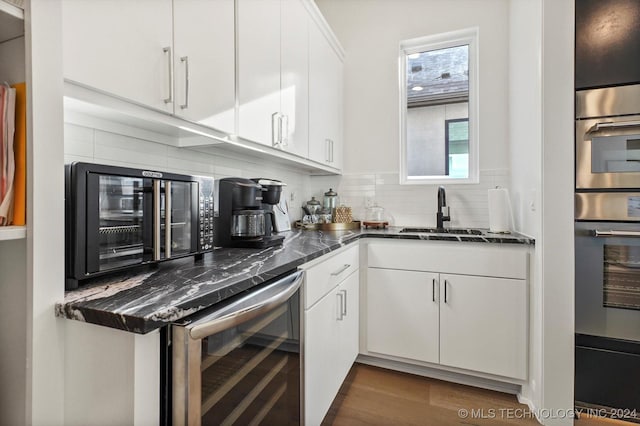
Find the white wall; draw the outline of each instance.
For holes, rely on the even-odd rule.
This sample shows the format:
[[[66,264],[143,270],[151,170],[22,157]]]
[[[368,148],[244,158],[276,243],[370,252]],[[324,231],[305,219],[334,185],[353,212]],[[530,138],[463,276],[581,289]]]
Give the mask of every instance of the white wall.
[[[497,186],[509,187],[508,98],[508,0],[393,0],[316,0],[318,5],[346,51],[344,67],[345,107],[344,134],[345,146],[344,177],[311,178],[311,192],[318,197],[331,186],[352,206],[357,217],[363,218],[366,205],[374,201],[386,208],[391,222],[397,225],[434,226],[437,207],[436,185],[399,185],[399,92],[398,61],[400,40],[479,26],[479,53],[480,185],[446,185],[448,203],[451,209],[452,226],[488,227],[487,189]]]
[[[413,38],[479,26],[479,74],[480,165],[480,169],[499,169],[509,167],[508,124],[508,0],[429,0],[425,1],[407,0],[317,0],[317,4],[335,32],[346,52],[344,68],[345,82],[345,159],[344,170],[348,173],[362,173],[397,172],[399,168],[399,94],[398,61],[400,41]]]
[[[145,168],[178,173],[211,176],[217,179],[230,176],[251,178],[262,177],[277,179],[287,183],[282,195],[290,204],[291,221],[300,219],[302,202],[306,200],[310,178],[306,173],[278,164],[271,164],[262,159],[221,150],[217,154],[205,153],[183,148],[177,148],[160,143],[116,133],[73,124],[65,123],[65,163],[79,161],[138,168]],[[293,193],[295,198],[292,202],[290,196]]]
[[[509,45],[509,137],[511,148],[511,195],[516,229],[535,238],[539,242],[541,231],[541,210],[540,202],[542,171],[541,159],[542,151],[542,82],[541,77],[542,7],[541,0],[515,0],[510,2]],[[521,395],[522,401],[536,407],[541,407],[542,359],[542,319],[541,244],[536,243],[531,265],[530,290],[530,324],[529,383],[523,387]]]
[[[542,407],[549,409],[567,409],[573,407],[574,375],[574,233],[574,73],[574,0],[542,0],[542,19],[543,24],[542,41],[542,200],[541,204],[542,230],[540,239],[542,260],[542,357]],[[572,425],[574,420],[565,418],[554,418],[544,423],[551,425]]]
[[[59,0],[31,0],[25,2],[27,18],[25,22],[26,31],[27,121],[27,208],[27,360],[27,406],[26,425],[64,425],[64,320],[55,318],[54,307],[64,296],[64,227],[53,224],[64,224],[64,209],[63,146],[61,9]]]

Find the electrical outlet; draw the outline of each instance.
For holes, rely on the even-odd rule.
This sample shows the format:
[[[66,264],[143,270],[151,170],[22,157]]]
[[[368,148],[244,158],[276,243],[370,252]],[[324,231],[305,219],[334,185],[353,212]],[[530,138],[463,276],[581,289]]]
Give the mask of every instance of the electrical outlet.
[[[365,207],[372,207],[374,203],[374,201],[372,197],[365,197]]]
[[[296,198],[296,193],[293,191],[291,191],[290,196],[290,202],[293,203],[295,202]]]

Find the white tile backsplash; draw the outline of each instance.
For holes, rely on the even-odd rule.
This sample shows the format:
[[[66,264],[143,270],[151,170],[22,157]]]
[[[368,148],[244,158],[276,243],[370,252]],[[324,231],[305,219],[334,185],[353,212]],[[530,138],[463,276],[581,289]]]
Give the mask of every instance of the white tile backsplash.
[[[355,219],[364,219],[367,206],[374,203],[384,208],[388,219],[392,225],[405,226],[420,226],[431,227],[436,225],[437,197],[437,185],[400,185],[398,173],[381,173],[377,174],[353,174],[334,177],[311,177],[311,193],[321,200],[323,192],[332,187],[338,192],[341,202],[352,207]],[[492,169],[480,172],[480,184],[444,185],[446,189],[447,204],[450,208],[451,221],[450,227],[488,227],[489,222],[488,211],[488,189],[498,186],[508,188],[509,180],[509,169]]]
[[[341,203],[352,207],[355,219],[364,219],[367,206],[375,203],[384,208],[391,224],[403,226],[435,226],[435,214],[437,210],[437,185],[400,185],[398,173],[352,174],[337,176],[310,176],[303,172],[259,158],[223,151],[212,153],[174,147],[151,141],[87,127],[66,123],[65,128],[65,162],[80,161],[139,168],[149,168],[177,173],[212,176],[217,179],[233,176],[248,177],[266,177],[280,180],[288,184],[283,191],[283,196],[287,201],[292,221],[300,219],[302,215],[301,206],[314,195],[321,203],[325,192],[331,187],[338,192]],[[450,207],[451,227],[489,227],[487,190],[499,186],[509,188],[509,171],[505,169],[492,169],[480,171],[480,183],[472,185],[446,185],[447,203]]]
[[[300,207],[310,194],[309,188],[310,178],[307,174],[280,164],[273,164],[266,160],[249,157],[245,159],[238,154],[224,152],[213,154],[182,148],[178,148],[151,141],[97,129],[65,123],[65,162],[79,161],[138,168],[147,168],[175,173],[211,176],[217,179],[234,176],[251,178],[262,177],[276,179],[287,183],[282,196],[289,203],[291,220],[301,219],[301,211]],[[296,197],[291,201],[292,192]]]

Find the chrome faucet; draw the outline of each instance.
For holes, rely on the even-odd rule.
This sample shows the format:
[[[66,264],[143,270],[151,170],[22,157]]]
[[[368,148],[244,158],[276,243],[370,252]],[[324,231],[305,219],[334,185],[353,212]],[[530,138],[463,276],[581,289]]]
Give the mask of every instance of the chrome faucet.
[[[446,194],[444,186],[439,186],[437,195],[438,205],[438,210],[436,216],[436,223],[437,221],[436,227],[440,230],[444,229],[443,225],[445,221],[451,221],[450,217],[449,208],[446,204]]]

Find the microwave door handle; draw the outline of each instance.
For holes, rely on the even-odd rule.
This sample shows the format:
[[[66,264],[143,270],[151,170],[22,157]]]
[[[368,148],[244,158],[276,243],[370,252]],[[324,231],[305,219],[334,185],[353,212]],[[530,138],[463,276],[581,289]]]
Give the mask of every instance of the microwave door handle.
[[[153,260],[157,261],[161,259],[161,189],[161,181],[156,179],[153,182]]]
[[[171,258],[172,236],[172,230],[171,226],[172,220],[172,208],[171,185],[171,181],[165,181],[165,259]]]
[[[640,237],[640,231],[628,231],[612,230],[604,231],[596,229],[592,231],[592,235],[596,237],[625,237],[636,238]]]
[[[304,271],[298,271],[266,287],[262,291],[247,295],[246,297],[237,301],[234,305],[239,307],[229,312],[224,312],[221,317],[215,313],[193,324],[188,325],[189,334],[192,339],[200,339],[234,327],[270,311],[288,300],[300,287],[304,278]],[[264,295],[265,291],[274,287],[284,287],[274,295]],[[252,303],[248,306],[244,306],[248,303]],[[255,298],[255,302],[250,301]]]
[[[610,129],[630,127],[640,127],[640,121],[622,121],[618,122],[600,122],[595,124],[591,131],[598,131],[606,129]]]

